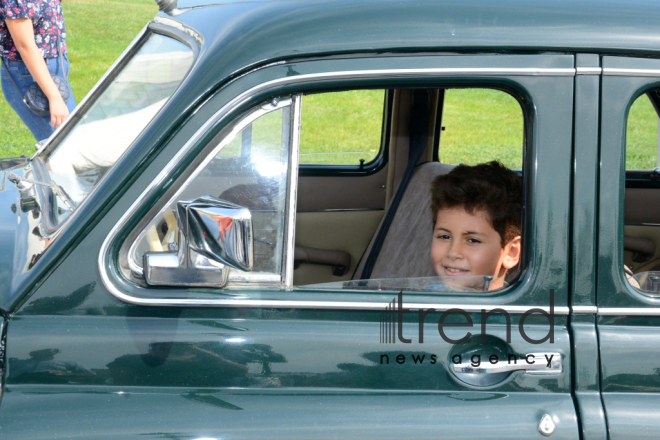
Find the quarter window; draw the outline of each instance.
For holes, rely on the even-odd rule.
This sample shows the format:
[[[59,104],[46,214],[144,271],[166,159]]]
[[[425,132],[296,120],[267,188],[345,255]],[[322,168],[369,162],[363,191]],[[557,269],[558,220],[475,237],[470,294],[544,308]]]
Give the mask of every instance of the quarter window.
[[[254,253],[254,268],[250,271],[230,268],[228,279],[229,285],[250,281],[279,287],[282,281],[287,183],[290,175],[289,156],[291,128],[290,99],[274,104],[267,104],[253,111],[228,132],[223,130],[211,144],[212,153],[192,174],[148,225],[144,227],[129,252],[132,276],[142,278],[142,263],[145,253],[179,252],[181,219],[177,217],[177,202],[194,200],[201,197],[208,196],[249,209],[252,220],[252,238]]]

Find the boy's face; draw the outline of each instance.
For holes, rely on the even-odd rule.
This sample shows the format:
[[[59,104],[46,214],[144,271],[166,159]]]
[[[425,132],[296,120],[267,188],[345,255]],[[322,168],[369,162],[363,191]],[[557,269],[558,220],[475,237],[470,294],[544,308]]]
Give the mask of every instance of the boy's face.
[[[432,244],[431,254],[433,265],[438,276],[476,276],[491,275],[495,277],[503,277],[507,270],[515,266],[518,262],[520,255],[520,235],[513,239],[502,248],[500,235],[490,224],[487,212],[481,210],[470,214],[461,207],[447,209],[440,209],[437,213]],[[491,289],[502,287],[502,279],[491,284]]]

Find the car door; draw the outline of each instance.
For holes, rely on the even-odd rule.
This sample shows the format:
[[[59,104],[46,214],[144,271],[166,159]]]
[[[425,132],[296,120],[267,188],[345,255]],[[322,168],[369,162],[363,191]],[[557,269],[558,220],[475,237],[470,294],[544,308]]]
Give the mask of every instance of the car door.
[[[107,199],[99,220],[13,315],[7,330],[7,371],[0,423],[8,438],[51,438],[56,435],[113,438],[472,438],[579,438],[578,418],[572,395],[572,352],[569,331],[569,260],[574,62],[572,55],[426,55],[351,58],[284,63],[256,70],[230,83],[205,103],[119,196]],[[520,102],[525,122],[523,174],[525,193],[523,274],[508,288],[493,292],[434,292],[398,287],[356,289],[333,286],[311,288],[293,285],[296,202],[301,93],[366,88],[423,88],[462,87],[468,85],[506,90]],[[163,265],[147,263],[153,256],[188,251],[190,224],[181,222],[188,206],[177,203],[209,196],[249,208],[252,216],[254,259],[249,270],[223,268],[192,253]]]
[[[658,428],[657,412],[660,408],[660,391],[658,379],[658,334],[660,330],[660,302],[655,288],[642,282],[651,280],[640,263],[634,262],[629,253],[624,254],[624,234],[652,240],[658,229],[657,203],[658,189],[652,170],[626,173],[627,165],[635,162],[630,153],[634,151],[633,136],[630,131],[634,124],[633,103],[640,97],[649,102],[644,95],[660,86],[660,61],[653,59],[603,56],[602,63],[603,68],[601,121],[598,256],[598,282],[597,287],[599,343],[603,400],[610,438],[615,439],[649,438],[655,436]],[[652,131],[648,151],[657,160],[657,115],[652,114],[650,121]],[[627,278],[623,271],[624,260],[634,271],[643,268],[632,280]]]

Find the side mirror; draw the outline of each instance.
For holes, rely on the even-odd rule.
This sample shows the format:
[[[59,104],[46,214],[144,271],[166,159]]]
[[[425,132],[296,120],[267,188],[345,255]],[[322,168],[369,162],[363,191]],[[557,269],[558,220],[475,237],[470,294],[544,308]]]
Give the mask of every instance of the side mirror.
[[[222,287],[226,285],[229,267],[251,272],[253,268],[253,237],[251,213],[247,208],[208,196],[190,201],[180,201],[176,204],[179,229],[179,248],[173,252],[148,252],[144,254],[144,274],[146,282],[150,285],[169,286],[185,286]]]

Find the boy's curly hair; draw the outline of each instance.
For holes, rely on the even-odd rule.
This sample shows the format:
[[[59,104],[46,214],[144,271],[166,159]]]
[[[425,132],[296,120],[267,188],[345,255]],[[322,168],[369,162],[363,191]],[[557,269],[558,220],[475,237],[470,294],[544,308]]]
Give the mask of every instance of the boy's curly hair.
[[[487,213],[491,224],[501,237],[502,248],[515,237],[521,235],[522,223],[522,182],[519,176],[498,161],[492,161],[487,163],[471,166],[460,164],[447,174],[436,177],[431,184],[431,207],[434,225],[439,210],[461,207],[471,214],[481,210]]]

